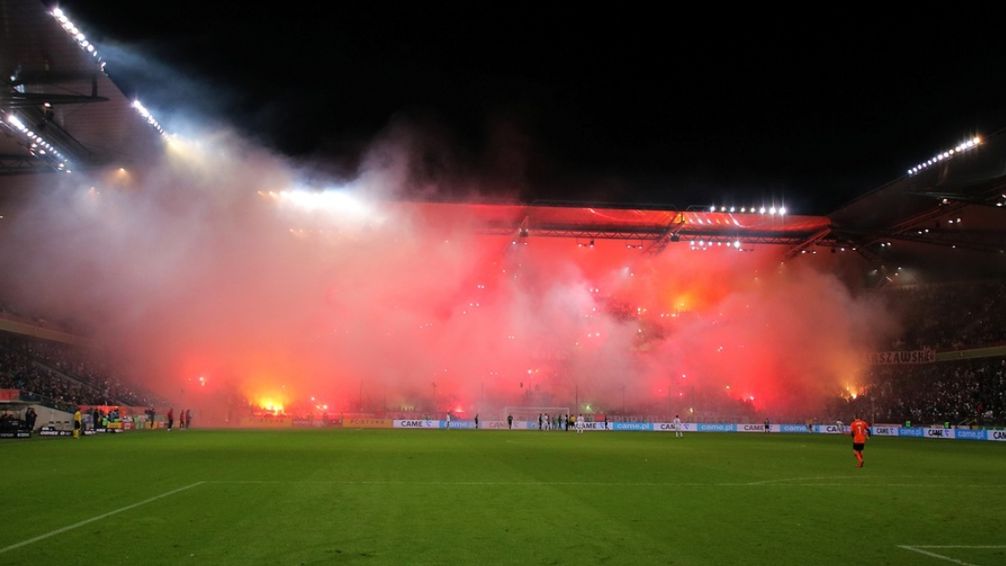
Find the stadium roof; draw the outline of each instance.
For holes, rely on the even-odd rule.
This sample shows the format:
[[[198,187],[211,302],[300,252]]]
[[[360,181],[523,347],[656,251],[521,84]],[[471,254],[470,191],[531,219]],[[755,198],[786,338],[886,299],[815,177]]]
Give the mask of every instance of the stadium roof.
[[[491,204],[407,203],[413,212],[431,220],[440,219],[449,220],[455,225],[463,220],[482,232],[519,237],[562,237],[588,239],[640,240],[648,242],[644,249],[657,252],[671,241],[735,241],[739,239],[749,243],[798,244],[831,225],[827,217],[782,214],[775,208],[741,212],[741,208],[723,208],[723,212],[704,210],[654,210],[589,207]]]
[[[139,159],[158,144],[159,134],[138,112],[105,72],[104,61],[94,45],[70,22],[61,20],[37,1],[13,1],[4,3],[0,16],[0,63],[6,84],[0,95],[0,132],[0,174],[55,172],[105,165],[130,163]]]
[[[1006,204],[1006,134],[999,132],[985,138],[975,137],[979,144],[972,149],[963,152],[946,150],[926,162],[931,164],[863,195],[831,214],[834,239],[858,242],[862,246],[908,244],[915,250],[937,247],[1000,254],[1006,249],[1006,231],[1002,225]]]

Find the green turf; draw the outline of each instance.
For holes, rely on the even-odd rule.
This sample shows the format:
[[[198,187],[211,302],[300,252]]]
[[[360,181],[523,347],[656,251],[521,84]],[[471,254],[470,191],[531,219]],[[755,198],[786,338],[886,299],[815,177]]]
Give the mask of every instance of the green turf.
[[[665,433],[568,433],[389,430],[267,431],[191,431],[112,435],[80,439],[38,439],[0,443],[4,521],[0,534],[0,549],[181,488],[186,489],[17,548],[0,551],[0,564],[461,564],[869,564],[938,565],[950,562],[903,549],[899,545],[1006,546],[1006,444],[876,437],[866,449],[867,467],[856,470],[848,438],[831,436],[692,433],[682,440]],[[965,564],[1006,564],[1006,548],[930,549]]]

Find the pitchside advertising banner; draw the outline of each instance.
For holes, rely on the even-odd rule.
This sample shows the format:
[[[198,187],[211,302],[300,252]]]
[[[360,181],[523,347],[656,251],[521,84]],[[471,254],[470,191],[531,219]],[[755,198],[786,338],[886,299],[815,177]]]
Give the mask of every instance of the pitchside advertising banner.
[[[743,423],[745,424],[736,424],[736,432],[759,432],[763,433],[765,432],[776,433],[780,432],[780,425],[776,425],[770,424],[767,432],[764,424]]]
[[[987,431],[987,439],[991,441],[1006,441],[1006,430],[991,430]]]
[[[396,419],[391,422],[392,428],[406,429],[476,429],[475,422],[471,420],[456,420],[452,419],[448,427],[446,420],[416,419]],[[480,421],[478,428],[482,430],[506,430],[510,428],[506,421],[496,420]],[[537,423],[530,421],[513,421],[512,430],[537,430]]]
[[[610,428],[611,430],[620,431],[653,431],[653,423],[627,422],[612,422]]]
[[[936,427],[903,427],[899,425],[874,425],[870,430],[871,436],[931,438],[938,439],[985,440],[1006,442],[1006,430],[977,430]],[[475,429],[474,420],[452,420],[448,428],[445,420],[419,419],[412,420],[404,419],[346,418],[342,423],[348,428],[444,429]],[[672,432],[676,430],[675,424],[667,422],[648,423],[642,422],[609,422],[606,429],[604,422],[584,422],[581,428],[586,431],[639,431]],[[681,432],[738,432],[765,433],[764,423],[680,423]],[[813,425],[810,430],[806,424],[770,424],[768,433],[819,434],[844,435],[849,433],[848,425],[836,424]],[[479,430],[539,430],[537,421],[513,421],[511,428],[504,420],[486,420],[480,422]],[[47,435],[44,429],[40,435]],[[55,431],[48,434],[56,435]]]
[[[538,430],[538,425],[536,421],[519,421],[515,420],[512,424],[512,430]]]
[[[343,419],[343,428],[393,428],[393,422],[391,419],[369,418],[347,417]]]
[[[43,426],[39,432],[39,436],[51,436],[55,437],[60,436],[72,436],[72,431],[63,429],[56,429],[55,427],[47,426]]]
[[[692,432],[696,431],[696,423],[681,423],[677,425],[674,423],[661,422],[661,423],[652,423],[652,430],[662,432],[674,432],[678,431],[685,432]]]
[[[739,425],[735,424],[717,423],[697,423],[697,432],[735,432]]]
[[[479,427],[480,429],[497,430],[504,430],[508,429],[506,421],[498,420],[488,420],[486,421],[480,421]]]
[[[814,432],[822,434],[846,434],[847,429],[844,425],[840,425],[836,423],[837,424],[819,425],[814,425]]]
[[[941,427],[930,427],[924,429],[924,435],[928,438],[934,438],[955,439],[955,429],[948,429]]]
[[[434,429],[441,428],[442,421],[434,420],[394,420],[392,426],[395,428],[423,428]],[[452,422],[452,428],[460,428],[457,422]]]
[[[448,428],[446,421],[440,421],[443,427],[447,428],[456,429],[475,429],[475,425],[474,421],[470,420],[452,420]],[[481,428],[481,422],[480,425]]]
[[[86,429],[82,432],[86,436],[90,436],[98,434],[104,434],[121,433],[125,431],[120,428],[108,428],[100,427],[95,429]]]
[[[985,440],[987,431],[979,430],[957,429],[955,432],[955,439],[972,440]]]

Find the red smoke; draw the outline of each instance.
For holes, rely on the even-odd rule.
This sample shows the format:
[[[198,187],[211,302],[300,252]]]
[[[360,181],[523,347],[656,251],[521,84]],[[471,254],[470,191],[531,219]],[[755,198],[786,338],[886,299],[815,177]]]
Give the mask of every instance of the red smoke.
[[[218,137],[200,144],[175,142],[163,160],[126,178],[78,175],[40,188],[14,216],[0,247],[0,257],[17,277],[8,283],[7,294],[26,307],[85,320],[102,346],[132,377],[168,399],[203,409],[204,422],[220,421],[238,398],[310,409],[328,404],[328,412],[412,409],[440,413],[450,410],[490,413],[506,405],[550,405],[606,412],[689,413],[711,418],[754,409],[777,418],[810,416],[823,400],[856,383],[863,368],[860,357],[889,326],[879,308],[853,295],[827,270],[800,262],[781,263],[784,247],[759,246],[752,252],[722,247],[699,252],[677,242],[655,257],[617,241],[554,238],[486,235],[458,215],[439,216],[393,200],[409,182],[396,161],[370,168],[353,181],[329,190],[305,189],[292,193],[298,175],[286,164],[232,139]]]

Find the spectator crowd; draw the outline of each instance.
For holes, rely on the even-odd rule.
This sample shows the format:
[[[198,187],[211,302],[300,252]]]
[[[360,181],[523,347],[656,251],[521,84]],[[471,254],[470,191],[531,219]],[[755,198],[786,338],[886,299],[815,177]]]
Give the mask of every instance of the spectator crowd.
[[[20,389],[22,399],[36,401],[64,410],[80,405],[120,405],[147,406],[153,404],[151,397],[134,386],[119,378],[103,364],[92,361],[87,352],[71,345],[35,339],[30,337],[7,333],[0,333],[0,389]]]
[[[903,331],[889,346],[889,350],[916,350],[928,347],[937,350],[954,350],[1002,344],[1006,343],[1006,325],[1001,323],[1006,317],[1006,281],[990,281],[965,282],[889,287],[880,291],[891,312],[901,321]]]

